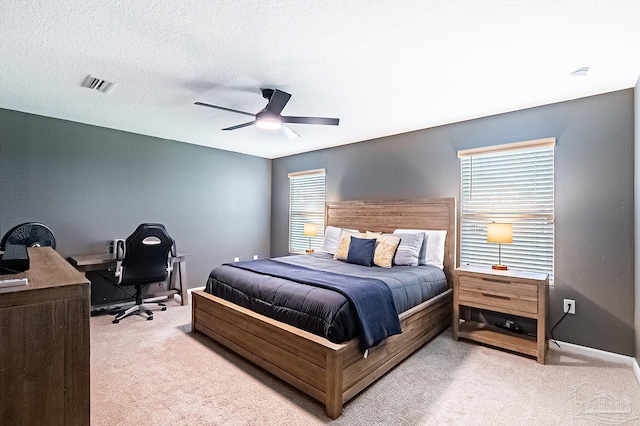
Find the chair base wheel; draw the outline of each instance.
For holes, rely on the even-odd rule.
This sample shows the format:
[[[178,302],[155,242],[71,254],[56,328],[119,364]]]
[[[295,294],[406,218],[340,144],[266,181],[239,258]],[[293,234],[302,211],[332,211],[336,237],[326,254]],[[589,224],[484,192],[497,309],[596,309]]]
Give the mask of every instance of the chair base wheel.
[[[116,316],[112,321],[112,323],[117,324],[122,320],[127,317],[134,315],[146,316],[147,321],[153,320],[153,311],[149,309],[144,305],[140,304],[136,304],[123,311],[119,312]],[[162,311],[166,311],[167,309],[166,304],[158,303]]]

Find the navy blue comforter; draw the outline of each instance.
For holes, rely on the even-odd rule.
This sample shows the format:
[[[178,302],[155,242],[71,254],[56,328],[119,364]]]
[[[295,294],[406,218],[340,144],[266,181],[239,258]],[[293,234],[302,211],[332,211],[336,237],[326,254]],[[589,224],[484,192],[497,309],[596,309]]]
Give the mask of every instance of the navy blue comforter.
[[[257,273],[228,265],[221,265],[212,270],[207,282],[206,291],[216,296],[263,315],[325,338],[334,343],[343,343],[361,334],[358,315],[353,305],[346,296],[340,292],[314,285],[295,282],[295,276],[283,278]],[[381,281],[386,284],[393,296],[395,310],[399,314],[439,294],[447,289],[447,282],[443,271],[434,266],[395,266],[391,268],[366,267],[333,260],[332,254],[316,253],[309,255],[298,255],[275,258],[277,262],[295,265],[306,269],[328,271],[341,276],[369,278]]]
[[[267,275],[331,290],[338,292],[347,298],[354,308],[360,326],[361,346],[363,351],[375,346],[390,336],[401,333],[401,327],[391,291],[387,284],[377,279],[351,276],[307,268],[267,259],[239,262],[226,265],[265,275]]]

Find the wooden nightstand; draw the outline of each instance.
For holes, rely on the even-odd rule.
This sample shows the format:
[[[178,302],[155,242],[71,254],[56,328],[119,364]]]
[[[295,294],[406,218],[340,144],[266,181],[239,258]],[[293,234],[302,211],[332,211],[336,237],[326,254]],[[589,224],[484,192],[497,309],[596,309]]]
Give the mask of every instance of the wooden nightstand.
[[[547,345],[546,336],[546,327],[548,307],[548,274],[511,270],[501,271],[482,266],[462,266],[454,271],[453,335],[456,341],[460,337],[528,355],[536,358],[538,363],[544,364]],[[537,334],[535,338],[522,334],[517,334],[492,326],[469,320],[460,321],[460,309],[465,306],[537,320]]]

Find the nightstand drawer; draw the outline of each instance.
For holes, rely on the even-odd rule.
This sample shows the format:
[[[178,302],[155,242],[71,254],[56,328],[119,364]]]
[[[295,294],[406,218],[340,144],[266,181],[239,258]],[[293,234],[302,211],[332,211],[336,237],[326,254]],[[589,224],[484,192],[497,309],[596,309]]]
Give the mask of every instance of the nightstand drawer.
[[[468,303],[474,305],[485,306],[489,308],[493,307],[518,311],[533,314],[538,314],[538,286],[534,284],[530,284],[515,282],[499,278],[483,278],[476,275],[461,275],[458,278],[458,298],[461,304]]]

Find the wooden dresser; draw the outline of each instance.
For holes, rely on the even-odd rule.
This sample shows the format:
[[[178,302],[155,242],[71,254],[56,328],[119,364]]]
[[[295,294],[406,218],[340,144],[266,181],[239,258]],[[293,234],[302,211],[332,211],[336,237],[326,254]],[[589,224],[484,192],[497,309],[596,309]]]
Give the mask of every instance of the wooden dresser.
[[[89,328],[90,306],[90,282],[50,247],[28,248],[31,269],[16,276],[0,276],[0,280],[15,277],[28,279],[28,286],[0,288],[0,425],[88,425],[90,421],[90,343]]]

